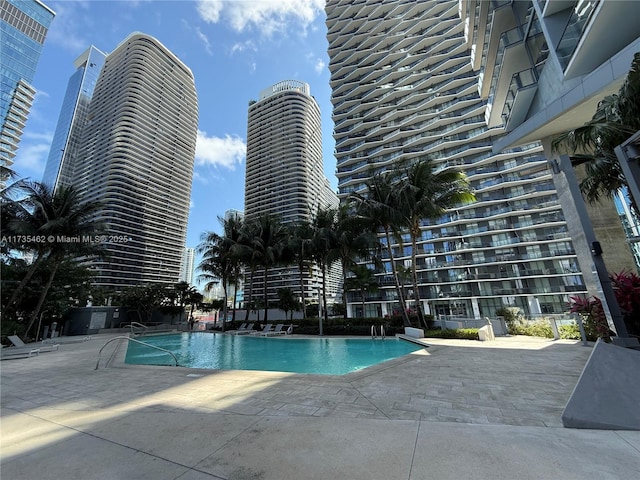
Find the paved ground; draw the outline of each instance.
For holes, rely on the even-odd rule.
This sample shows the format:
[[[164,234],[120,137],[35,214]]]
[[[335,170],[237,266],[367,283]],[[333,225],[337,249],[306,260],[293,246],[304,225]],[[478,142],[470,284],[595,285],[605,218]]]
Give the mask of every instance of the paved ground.
[[[95,371],[97,352],[111,336],[100,335],[87,342],[63,344],[59,350],[31,358],[1,361],[0,477],[4,479],[196,480],[217,479],[305,480],[310,479],[382,480],[463,479],[636,479],[640,468],[640,432],[577,430],[563,428],[559,417],[592,349],[575,342],[510,337],[486,343],[436,340],[424,351],[343,377],[264,372],[194,370],[171,367],[128,366],[122,363],[123,349],[115,350],[112,365]],[[103,352],[104,363],[118,342],[114,342]]]

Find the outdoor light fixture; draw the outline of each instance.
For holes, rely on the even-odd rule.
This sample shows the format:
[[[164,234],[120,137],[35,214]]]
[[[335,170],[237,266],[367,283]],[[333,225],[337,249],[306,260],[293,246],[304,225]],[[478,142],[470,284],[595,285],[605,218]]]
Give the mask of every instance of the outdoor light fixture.
[[[603,252],[600,242],[596,241],[593,241],[591,251],[594,256],[600,256]]]

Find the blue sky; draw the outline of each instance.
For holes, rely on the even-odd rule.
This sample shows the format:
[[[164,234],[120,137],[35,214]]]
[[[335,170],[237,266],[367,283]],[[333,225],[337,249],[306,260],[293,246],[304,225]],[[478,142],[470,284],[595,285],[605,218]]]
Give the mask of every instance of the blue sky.
[[[325,174],[336,188],[334,146],[332,129],[327,47],[324,9],[324,0],[209,0],[197,1],[103,0],[63,1],[43,0],[56,14],[48,34],[33,85],[38,90],[13,167],[20,176],[37,180],[41,179],[68,80],[75,70],[72,62],[91,44],[108,54],[131,32],[138,31],[154,36],[182,60],[193,72],[199,99],[199,131],[186,246],[196,246],[203,231],[220,231],[217,218],[229,209],[243,209],[247,117],[248,101],[257,98],[261,90],[281,80],[294,79],[308,82],[322,113],[323,142]]]

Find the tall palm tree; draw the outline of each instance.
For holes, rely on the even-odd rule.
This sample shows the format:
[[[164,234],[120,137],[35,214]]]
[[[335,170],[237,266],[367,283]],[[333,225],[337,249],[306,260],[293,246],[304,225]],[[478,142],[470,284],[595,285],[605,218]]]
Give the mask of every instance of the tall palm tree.
[[[303,318],[306,320],[305,295],[305,275],[311,270],[311,256],[310,254],[313,234],[313,230],[309,221],[300,221],[292,227],[290,241],[290,249],[299,271],[300,290],[301,294]]]
[[[384,236],[383,244],[387,252],[404,325],[411,326],[407,313],[407,309],[402,286],[401,286],[393,250],[393,240],[398,239],[398,227],[402,222],[402,217],[396,182],[398,172],[390,171],[379,171],[370,176],[366,184],[365,193],[353,192],[351,199],[357,207],[358,214],[368,221],[374,232],[381,230]]]
[[[241,265],[249,268],[250,274],[248,278],[249,281],[245,283],[245,289],[248,283],[248,290],[245,294],[244,304],[245,306],[245,321],[248,321],[250,311],[255,305],[253,297],[253,286],[257,264],[256,253],[253,248],[253,239],[257,236],[259,229],[259,223],[255,220],[250,221],[243,221],[238,241],[232,248],[232,254],[237,258]]]
[[[570,153],[573,166],[584,164],[586,176],[580,184],[580,189],[590,203],[597,203],[601,197],[611,198],[619,188],[627,184],[616,157],[614,149],[634,133],[640,130],[640,51],[634,55],[629,73],[617,94],[610,95],[601,100],[591,120],[582,126],[557,136],[552,143],[553,150]]]
[[[94,256],[103,253],[100,245],[84,240],[83,237],[95,237],[102,226],[94,218],[101,205],[96,202],[84,201],[79,191],[72,187],[64,187],[54,192],[46,185],[39,182],[19,181],[17,187],[26,195],[18,204],[14,204],[17,208],[13,211],[14,215],[3,228],[17,235],[32,236],[42,241],[28,243],[20,242],[14,246],[21,250],[27,250],[35,253],[35,258],[26,274],[4,307],[5,311],[11,308],[24,288],[40,265],[46,261],[49,265],[49,277],[42,290],[39,298],[29,317],[25,333],[26,337],[37,318],[60,265],[65,259]],[[79,241],[65,241],[69,239],[76,239]]]
[[[336,225],[337,210],[332,208],[319,208],[311,222],[313,233],[311,244],[311,255],[321,271],[322,285],[322,314],[319,319],[319,334],[323,336],[323,316],[325,323],[328,323],[328,311],[326,297],[326,278],[327,270],[333,262],[331,255],[337,244]]]
[[[343,291],[342,295],[343,309],[346,320],[347,317],[347,308],[348,272],[352,270],[358,261],[377,258],[375,254],[379,246],[376,236],[371,231],[368,225],[364,222],[362,217],[356,216],[353,207],[347,203],[342,205],[336,212],[335,225],[335,243],[332,249],[329,253],[329,261],[336,260],[340,262],[342,268],[343,282]]]
[[[422,234],[421,223],[422,219],[437,220],[451,208],[473,202],[475,198],[465,174],[461,171],[453,168],[447,168],[436,172],[434,163],[428,159],[421,159],[412,164],[401,166],[395,183],[400,203],[401,225],[408,230],[412,241],[411,258],[411,274],[417,313],[421,323],[428,328],[421,306],[417,273],[417,242]]]
[[[288,240],[288,232],[281,220],[277,217],[269,214],[263,214],[255,220],[255,229],[253,238],[249,239],[249,244],[238,244],[238,249],[242,258],[250,257],[255,263],[255,265],[262,268],[263,282],[264,322],[268,323],[268,310],[269,306],[268,297],[268,276],[270,269],[285,262],[284,254]]]

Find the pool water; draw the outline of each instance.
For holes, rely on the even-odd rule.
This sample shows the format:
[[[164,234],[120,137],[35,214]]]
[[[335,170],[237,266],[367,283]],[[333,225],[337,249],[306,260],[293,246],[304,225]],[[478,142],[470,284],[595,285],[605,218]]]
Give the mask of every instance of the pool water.
[[[181,367],[232,370],[259,370],[300,373],[340,375],[355,371],[423,349],[417,344],[394,338],[381,339],[359,338],[304,338],[296,339],[271,337],[237,336],[206,333],[183,333],[178,334],[143,337],[139,340],[173,352],[176,356]],[[173,359],[169,354],[134,342],[129,342],[124,363],[133,364],[158,365],[173,365]]]

